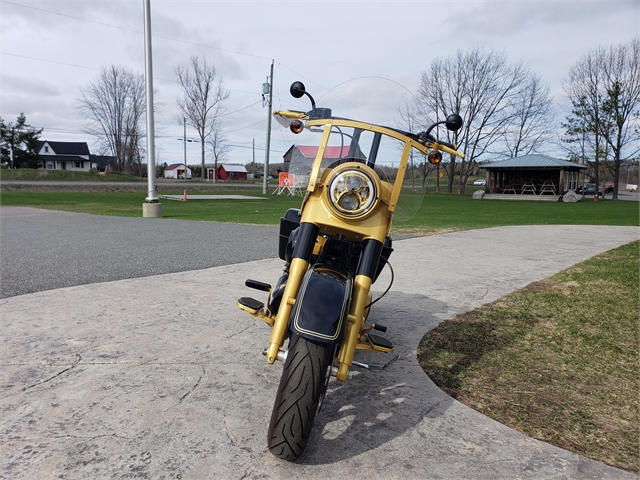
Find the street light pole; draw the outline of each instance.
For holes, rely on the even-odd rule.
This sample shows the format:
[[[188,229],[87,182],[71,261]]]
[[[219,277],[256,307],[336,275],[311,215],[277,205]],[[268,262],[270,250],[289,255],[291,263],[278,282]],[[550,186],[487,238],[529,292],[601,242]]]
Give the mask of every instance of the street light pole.
[[[156,170],[155,166],[154,119],[153,82],[151,27],[150,0],[143,0],[144,22],[145,54],[146,103],[147,143],[147,160],[148,194],[143,205],[143,217],[162,217],[162,207],[157,196],[155,178]]]

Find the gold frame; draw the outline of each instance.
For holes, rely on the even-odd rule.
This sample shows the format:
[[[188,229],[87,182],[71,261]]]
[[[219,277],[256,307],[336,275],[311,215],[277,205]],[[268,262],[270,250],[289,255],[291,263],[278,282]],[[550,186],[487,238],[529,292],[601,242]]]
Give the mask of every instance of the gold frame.
[[[340,235],[347,240],[358,241],[373,239],[383,243],[389,232],[392,218],[402,187],[411,148],[415,148],[424,155],[433,149],[461,157],[465,157],[453,149],[435,142],[421,143],[401,132],[382,126],[346,119],[309,119],[308,115],[300,112],[275,111],[274,115],[303,121],[306,128],[319,127],[324,128],[301,210],[301,222],[308,221],[320,227],[319,235]],[[319,177],[322,160],[333,126],[355,128],[382,134],[403,142],[404,146],[398,167],[398,174],[393,186],[380,180],[370,167],[356,162],[345,163]],[[363,327],[366,319],[365,310],[371,298],[370,291],[372,279],[364,275],[357,275],[353,281],[351,302],[346,318],[346,330],[338,356],[337,380],[346,381],[356,348],[377,351],[392,351],[365,343]],[[341,215],[332,205],[328,190],[328,182],[341,171],[357,168],[365,172],[375,183],[377,196],[371,209],[363,215],[355,216]],[[301,283],[309,267],[308,261],[294,257],[289,268],[289,276],[277,315],[273,316],[270,312],[256,312],[243,308],[247,312],[261,319],[272,326],[267,353],[267,363],[274,363],[283,344],[292,310],[296,302]]]

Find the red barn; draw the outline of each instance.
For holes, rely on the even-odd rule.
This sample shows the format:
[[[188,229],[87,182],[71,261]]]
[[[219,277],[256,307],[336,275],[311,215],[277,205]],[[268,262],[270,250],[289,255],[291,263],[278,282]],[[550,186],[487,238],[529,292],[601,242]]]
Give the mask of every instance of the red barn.
[[[217,178],[221,180],[246,180],[248,173],[245,167],[240,165],[219,165],[217,172]]]

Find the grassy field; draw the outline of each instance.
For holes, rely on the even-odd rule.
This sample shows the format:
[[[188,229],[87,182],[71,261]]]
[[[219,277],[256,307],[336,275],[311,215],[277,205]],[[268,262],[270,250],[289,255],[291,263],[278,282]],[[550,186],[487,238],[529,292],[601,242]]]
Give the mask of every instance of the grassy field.
[[[423,337],[417,353],[424,370],[437,385],[454,398],[488,416],[530,436],[620,468],[639,473],[638,412],[639,407],[638,334],[639,284],[639,243],[635,242],[587,260],[544,281],[534,283],[497,301],[442,323]]]
[[[395,222],[394,230],[418,234],[422,234],[510,225],[561,224],[628,225],[639,225],[638,203],[634,202],[616,201],[595,202],[588,200],[572,204],[552,202],[516,202],[492,200],[474,200],[469,196],[434,194],[426,195],[416,215],[409,222]],[[176,219],[274,225],[278,223],[281,216],[287,208],[298,208],[302,198],[260,194],[246,191],[236,192],[229,190],[221,193],[229,194],[238,193],[255,196],[257,200],[239,200],[181,201],[163,200],[163,218]],[[93,214],[141,217],[145,193],[93,192],[84,193],[72,192],[3,191],[0,194],[1,205],[23,205]],[[172,192],[181,195],[183,191]]]

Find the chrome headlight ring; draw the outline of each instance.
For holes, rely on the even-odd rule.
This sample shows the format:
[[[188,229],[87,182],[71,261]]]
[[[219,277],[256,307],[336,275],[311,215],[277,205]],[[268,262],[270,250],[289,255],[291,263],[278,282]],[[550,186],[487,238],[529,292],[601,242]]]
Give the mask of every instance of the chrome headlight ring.
[[[360,217],[366,215],[373,207],[378,194],[375,181],[363,170],[356,168],[351,168],[338,171],[330,180],[328,184],[328,192],[329,202],[333,209],[339,214],[346,217],[353,218]]]

